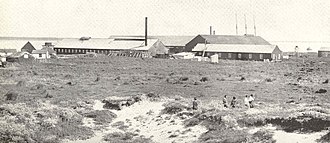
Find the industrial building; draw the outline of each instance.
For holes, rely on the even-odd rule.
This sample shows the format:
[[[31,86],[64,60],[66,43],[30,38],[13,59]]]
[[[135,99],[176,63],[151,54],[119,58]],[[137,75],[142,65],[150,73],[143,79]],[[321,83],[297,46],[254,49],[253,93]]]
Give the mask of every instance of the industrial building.
[[[266,59],[279,61],[277,60],[282,60],[283,57],[282,52],[277,46],[273,45],[253,45],[233,44],[197,44],[193,50],[191,51],[196,52],[196,56],[204,56],[209,57],[213,55],[217,54],[219,59],[243,60],[245,60],[264,61]]]
[[[116,39],[100,38],[83,38],[78,39],[64,39],[57,44],[54,48],[57,54],[85,54],[91,52],[102,54],[111,55],[121,55],[130,56],[126,54],[132,54],[131,57],[135,54],[143,54],[143,57],[162,57],[162,55],[168,54],[168,50],[160,40],[156,39],[146,39],[148,40],[140,39],[117,38]]]
[[[321,47],[318,51],[318,57],[330,57],[330,47]]]

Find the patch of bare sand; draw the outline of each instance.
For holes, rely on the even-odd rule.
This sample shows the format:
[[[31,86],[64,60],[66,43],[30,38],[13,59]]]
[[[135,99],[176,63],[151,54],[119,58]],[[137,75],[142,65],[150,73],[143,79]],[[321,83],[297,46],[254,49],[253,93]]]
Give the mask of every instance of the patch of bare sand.
[[[267,126],[254,128],[249,130],[249,134],[253,134],[260,130],[267,130],[272,132],[273,134],[273,139],[277,141],[275,142],[282,143],[314,143],[318,142],[316,140],[321,138],[323,135],[327,134],[328,131],[324,131],[312,133],[303,133],[305,134],[297,133],[289,133],[281,130],[277,130],[276,126],[268,125]]]
[[[191,142],[196,141],[201,134],[207,131],[205,127],[197,125],[193,127],[185,128],[183,124],[183,120],[178,117],[174,115],[168,115],[166,114],[160,115],[161,110],[164,109],[163,104],[166,102],[158,102],[142,101],[120,111],[113,111],[118,117],[112,123],[120,122],[124,122],[125,124],[130,126],[126,131],[132,131],[137,134],[145,136],[147,138],[151,138],[155,142],[160,142],[164,143],[169,142]]]
[[[166,102],[154,102],[146,100],[143,100],[121,110],[110,110],[117,115],[117,118],[113,120],[113,121],[107,129],[99,131],[95,131],[95,136],[91,138],[86,140],[68,141],[63,142],[77,143],[81,143],[94,142],[98,143],[103,142],[103,136],[110,133],[117,132],[130,132],[138,134],[143,136],[146,138],[151,138],[155,142],[161,143],[180,142],[193,142],[197,140],[199,136],[207,131],[205,127],[198,125],[191,127],[185,128],[183,124],[183,120],[178,117],[174,115],[160,114],[161,110],[164,109],[163,104]],[[100,100],[95,100],[93,108],[95,110],[103,110],[103,104]],[[85,126],[88,126],[92,128],[95,127],[92,120],[86,118],[83,122],[84,122]],[[125,124],[121,125],[129,127],[125,129],[118,129],[121,127],[113,125],[120,122]]]

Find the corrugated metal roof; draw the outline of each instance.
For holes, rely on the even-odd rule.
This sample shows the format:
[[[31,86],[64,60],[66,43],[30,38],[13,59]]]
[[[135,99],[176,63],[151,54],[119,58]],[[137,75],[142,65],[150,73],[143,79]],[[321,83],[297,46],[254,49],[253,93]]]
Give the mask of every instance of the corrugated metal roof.
[[[18,52],[13,54],[8,56],[9,57],[11,57],[15,58],[23,56],[25,54],[30,55],[30,53],[26,52]]]
[[[40,50],[43,50],[48,51],[49,54],[56,54],[56,50],[55,52],[52,48],[46,47],[45,47]]]
[[[193,50],[191,50],[195,52],[200,51],[206,50],[204,51],[209,52],[223,52],[248,53],[272,53],[276,47],[276,45],[242,45],[224,44],[197,44]]]
[[[46,54],[47,52],[47,50],[34,50],[33,49],[32,54]]]
[[[105,39],[98,38],[94,38],[87,40],[79,40],[79,38],[67,38],[69,39],[64,39],[60,41],[56,46],[55,44],[55,48],[85,48],[102,49],[108,49],[109,45],[113,39],[103,38]]]
[[[15,49],[0,49],[0,53],[16,53],[18,51]]]
[[[139,48],[149,49],[154,43],[158,41],[158,39],[148,39],[148,46],[144,46],[144,40],[119,40],[104,38],[94,39],[96,38],[92,38],[88,40],[70,39],[64,39],[58,43],[55,47],[56,48],[74,48],[97,49],[105,49],[122,50],[126,50],[130,49]]]
[[[159,39],[164,45],[168,47],[173,46],[184,46],[194,38],[196,36],[148,36],[148,38],[153,39]],[[117,36],[113,35],[115,36],[110,36],[110,38],[115,39],[137,39],[142,40],[146,37],[142,36]]]
[[[208,41],[207,42],[207,43],[212,44],[241,44],[258,45],[272,45],[260,36],[249,36],[241,35],[243,36],[233,35],[199,35]]]
[[[330,53],[330,47],[322,47],[318,50],[321,51],[329,51]]]

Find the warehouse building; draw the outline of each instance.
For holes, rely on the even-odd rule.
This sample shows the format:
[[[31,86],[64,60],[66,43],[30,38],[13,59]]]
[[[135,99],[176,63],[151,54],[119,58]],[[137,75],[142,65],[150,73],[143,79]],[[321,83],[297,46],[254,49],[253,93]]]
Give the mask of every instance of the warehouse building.
[[[209,57],[213,55],[217,54],[219,59],[241,60],[250,60],[257,61],[272,60],[279,61],[277,60],[282,60],[283,57],[282,52],[276,45],[258,45],[228,44],[197,44],[193,50],[191,51],[196,52],[196,56],[204,56]]]
[[[109,38],[97,38],[83,37],[79,39],[64,39],[57,44],[54,48],[57,54],[85,54],[89,52],[92,52],[100,54],[113,55],[121,55],[128,56],[140,53],[140,56],[142,53],[144,57],[161,57],[164,55],[168,54],[168,50],[160,40],[156,39],[147,39],[149,40],[135,38],[131,39],[125,38],[107,39]]]
[[[318,51],[318,57],[330,57],[330,47],[321,47]]]
[[[185,45],[185,51],[187,52],[191,52],[194,47],[198,44],[221,44],[246,45],[271,45],[271,44],[259,36],[247,35],[198,35]]]

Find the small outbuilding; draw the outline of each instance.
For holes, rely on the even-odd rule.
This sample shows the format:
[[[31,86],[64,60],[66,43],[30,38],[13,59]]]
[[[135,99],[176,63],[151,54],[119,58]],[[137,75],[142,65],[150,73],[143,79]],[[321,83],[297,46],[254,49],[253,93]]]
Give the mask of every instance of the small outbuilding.
[[[6,61],[9,62],[22,62],[33,61],[35,59],[30,53],[26,52],[19,52],[15,53],[6,57]]]
[[[32,52],[32,56],[36,58],[34,59],[49,59],[50,57],[50,55],[48,51],[46,50],[33,50]]]
[[[318,51],[318,57],[330,57],[330,47],[321,47]]]

